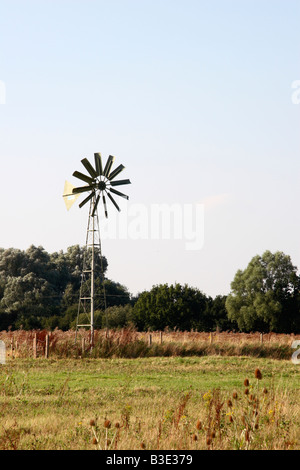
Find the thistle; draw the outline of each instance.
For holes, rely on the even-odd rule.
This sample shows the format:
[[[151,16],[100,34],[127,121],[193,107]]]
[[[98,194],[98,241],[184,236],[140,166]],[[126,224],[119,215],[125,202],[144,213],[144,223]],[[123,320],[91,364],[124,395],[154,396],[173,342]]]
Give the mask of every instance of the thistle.
[[[260,370],[257,368],[255,371],[255,377],[257,380],[261,380],[262,379],[262,375]]]
[[[199,419],[196,424],[196,426],[197,430],[201,430],[202,428],[202,423]]]

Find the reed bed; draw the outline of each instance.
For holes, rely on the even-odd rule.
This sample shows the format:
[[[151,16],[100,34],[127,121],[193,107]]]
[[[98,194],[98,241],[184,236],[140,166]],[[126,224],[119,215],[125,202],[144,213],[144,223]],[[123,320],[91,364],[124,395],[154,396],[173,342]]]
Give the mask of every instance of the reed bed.
[[[300,338],[294,335],[269,333],[264,335],[257,333],[207,332],[181,332],[177,331],[151,332],[139,332],[132,328],[126,328],[115,330],[96,330],[94,334],[94,345],[90,346],[90,332],[82,328],[78,333],[77,340],[75,344],[75,334],[73,330],[66,331],[56,330],[49,332],[45,330],[19,331],[0,331],[0,340],[4,341],[8,358],[19,358],[34,357],[34,338],[36,342],[36,350],[35,355],[40,356],[45,355],[46,339],[47,334],[49,341],[49,355],[53,357],[70,358],[86,357],[105,358],[124,357],[124,358],[172,356],[202,356],[209,355],[268,357],[276,359],[289,359],[291,355],[291,346],[294,341]]]
[[[222,344],[258,344],[262,343],[280,345],[290,345],[297,338],[292,334],[282,334],[270,333],[262,334],[259,332],[247,333],[223,332],[199,332],[191,331],[187,332],[175,331],[164,331],[162,333],[164,342],[169,342],[188,343],[193,342],[197,343],[202,342],[206,343],[211,342]],[[152,337],[154,342],[159,342],[161,333],[162,332],[151,332]],[[139,337],[145,339],[150,333],[139,333]]]

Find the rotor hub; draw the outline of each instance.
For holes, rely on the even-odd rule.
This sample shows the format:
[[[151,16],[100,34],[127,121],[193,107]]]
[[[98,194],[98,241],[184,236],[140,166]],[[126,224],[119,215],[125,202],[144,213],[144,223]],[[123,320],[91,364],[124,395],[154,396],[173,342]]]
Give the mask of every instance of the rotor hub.
[[[104,191],[106,188],[106,183],[104,181],[100,181],[98,184],[98,188],[100,191]]]

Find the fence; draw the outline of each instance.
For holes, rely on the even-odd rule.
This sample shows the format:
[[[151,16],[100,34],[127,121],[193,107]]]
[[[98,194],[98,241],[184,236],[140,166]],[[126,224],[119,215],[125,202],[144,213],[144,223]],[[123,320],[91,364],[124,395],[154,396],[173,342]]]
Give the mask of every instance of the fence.
[[[94,335],[95,345],[98,349],[99,357],[111,357],[115,356],[122,357],[123,353],[129,354],[129,349],[137,355],[138,346],[142,346],[140,354],[146,355],[151,353],[161,355],[165,353],[177,355],[190,353],[201,354],[220,354],[233,355],[258,354],[266,351],[270,357],[288,358],[292,345],[297,339],[295,335],[268,333],[269,334],[255,333],[209,332],[189,332],[171,331],[139,332],[126,328],[118,330],[96,330]],[[45,330],[39,331],[7,331],[0,332],[0,363],[5,363],[5,356],[10,359],[19,358],[48,358],[52,356],[65,357],[76,357],[81,356],[91,350],[90,343],[89,331],[82,328],[75,346],[75,332],[70,330],[66,332],[55,330],[51,332]],[[278,352],[276,357],[276,348]]]

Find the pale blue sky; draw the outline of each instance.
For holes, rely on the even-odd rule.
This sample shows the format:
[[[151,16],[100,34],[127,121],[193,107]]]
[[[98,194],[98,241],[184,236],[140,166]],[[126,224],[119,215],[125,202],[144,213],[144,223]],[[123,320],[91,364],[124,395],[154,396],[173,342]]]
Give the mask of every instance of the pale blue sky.
[[[130,195],[129,208],[134,204],[205,203],[204,244],[200,251],[187,251],[183,240],[104,240],[102,249],[109,262],[108,277],[125,284],[132,294],[162,282],[188,283],[209,295],[228,294],[236,269],[244,269],[252,257],[268,249],[284,251],[300,269],[300,226],[298,206],[299,196],[300,105],[292,104],[292,82],[300,79],[300,0],[36,0],[0,0],[0,79],[6,86],[6,102],[0,105],[0,156],[1,160],[0,193],[1,227],[0,246],[26,249],[30,244],[41,245],[49,252],[64,249],[73,244],[84,244],[88,209],[79,210],[78,203],[67,213],[61,196],[66,178],[73,183],[72,172],[81,169],[81,157],[93,158],[93,152],[101,152],[104,158],[111,154],[117,157],[116,164],[125,164],[124,177],[131,179],[132,185],[124,190]]]

